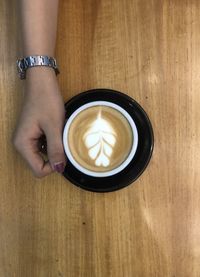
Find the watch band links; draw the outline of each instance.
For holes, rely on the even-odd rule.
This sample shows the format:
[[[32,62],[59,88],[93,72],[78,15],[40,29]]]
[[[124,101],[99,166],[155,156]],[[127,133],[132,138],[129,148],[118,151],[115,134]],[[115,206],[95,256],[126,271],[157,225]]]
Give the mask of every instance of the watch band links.
[[[17,60],[17,66],[20,79],[25,79],[26,77],[26,70],[29,68],[37,66],[45,66],[52,67],[55,71],[56,75],[60,73],[57,64],[56,59],[52,57],[40,55],[34,55],[30,56],[20,59]]]

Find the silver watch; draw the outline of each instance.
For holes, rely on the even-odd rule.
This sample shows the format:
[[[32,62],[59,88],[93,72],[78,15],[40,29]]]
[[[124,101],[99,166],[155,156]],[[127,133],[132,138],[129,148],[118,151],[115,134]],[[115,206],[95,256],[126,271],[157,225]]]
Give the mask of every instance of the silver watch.
[[[26,70],[29,68],[37,66],[45,66],[52,67],[55,71],[56,75],[60,73],[58,69],[57,63],[55,58],[47,56],[39,55],[33,55],[20,59],[18,59],[16,63],[17,63],[17,67],[20,79],[25,79],[26,77]]]

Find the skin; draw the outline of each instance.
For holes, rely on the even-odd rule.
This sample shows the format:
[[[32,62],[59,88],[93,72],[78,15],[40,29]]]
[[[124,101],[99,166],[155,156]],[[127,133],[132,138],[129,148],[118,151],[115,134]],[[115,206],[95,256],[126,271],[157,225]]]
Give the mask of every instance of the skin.
[[[62,133],[65,121],[65,115],[64,102],[59,87],[57,79],[53,68],[42,66],[38,66],[27,70],[26,78],[24,86],[25,91],[22,108],[16,127],[14,131],[12,140],[15,147],[27,163],[35,176],[39,178],[46,176],[55,171],[62,172],[66,164],[66,157],[64,151],[62,140]],[[36,55],[43,55],[54,56],[56,36],[57,24],[58,0],[20,0],[22,42],[23,52],[23,56]],[[48,161],[45,161],[38,149],[38,140],[43,134],[46,136],[47,144],[47,151]],[[60,166],[55,167],[58,163]]]

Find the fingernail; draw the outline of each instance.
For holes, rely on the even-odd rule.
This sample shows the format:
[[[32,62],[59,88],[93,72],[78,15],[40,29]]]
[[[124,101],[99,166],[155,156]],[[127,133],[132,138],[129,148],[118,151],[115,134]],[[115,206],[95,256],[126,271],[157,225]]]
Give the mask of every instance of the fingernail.
[[[58,162],[60,163],[55,163],[53,166],[55,171],[59,172],[57,173],[62,173],[64,171],[65,165],[64,167],[64,162]]]

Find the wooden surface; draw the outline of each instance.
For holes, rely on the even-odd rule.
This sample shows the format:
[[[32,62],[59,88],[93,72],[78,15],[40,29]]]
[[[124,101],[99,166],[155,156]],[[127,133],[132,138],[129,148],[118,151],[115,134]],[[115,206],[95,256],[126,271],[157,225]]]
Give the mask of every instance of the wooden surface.
[[[152,122],[155,135],[155,147],[152,160],[143,175],[133,185],[116,192],[104,194],[91,193],[77,188],[58,174],[53,174],[43,179],[35,179],[30,170],[11,144],[11,138],[22,103],[22,83],[16,78],[15,61],[19,54],[17,1],[1,0],[0,19],[0,129],[0,144],[1,148],[0,165],[0,277],[163,277],[200,277],[200,123],[200,2],[193,0],[72,0],[60,2],[57,51],[61,72],[59,80],[63,96],[66,101],[72,96],[87,89],[101,87],[119,90],[135,98],[146,110]]]

